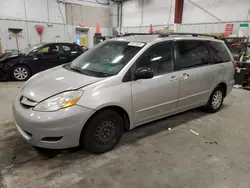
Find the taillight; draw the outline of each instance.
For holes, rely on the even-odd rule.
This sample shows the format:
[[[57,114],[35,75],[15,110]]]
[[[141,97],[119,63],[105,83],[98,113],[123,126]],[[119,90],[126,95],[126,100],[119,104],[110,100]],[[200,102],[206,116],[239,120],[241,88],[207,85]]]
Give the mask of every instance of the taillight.
[[[236,69],[237,65],[236,61],[234,59],[232,62],[234,69]]]

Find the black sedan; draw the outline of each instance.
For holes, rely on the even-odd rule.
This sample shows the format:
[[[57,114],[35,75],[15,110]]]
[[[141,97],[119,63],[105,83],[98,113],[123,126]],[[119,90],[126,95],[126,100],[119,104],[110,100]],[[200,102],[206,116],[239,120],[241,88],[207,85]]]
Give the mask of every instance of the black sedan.
[[[73,60],[80,55],[86,51],[87,51],[87,48],[74,43],[40,43],[42,44],[35,45],[23,50],[18,53],[7,53],[0,56],[0,79],[5,80],[9,80],[12,78],[15,80],[22,81],[26,80],[31,76],[39,72],[59,65],[64,64]]]

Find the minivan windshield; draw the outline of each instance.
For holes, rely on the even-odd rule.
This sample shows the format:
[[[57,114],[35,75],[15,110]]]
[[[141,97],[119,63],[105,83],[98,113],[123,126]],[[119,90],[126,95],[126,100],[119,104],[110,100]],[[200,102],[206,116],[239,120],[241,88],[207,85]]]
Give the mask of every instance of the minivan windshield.
[[[99,44],[82,55],[70,63],[70,69],[74,70],[81,73],[86,74],[90,76],[101,77],[105,77],[115,75],[138,53],[146,43],[129,42],[121,41],[106,41]]]

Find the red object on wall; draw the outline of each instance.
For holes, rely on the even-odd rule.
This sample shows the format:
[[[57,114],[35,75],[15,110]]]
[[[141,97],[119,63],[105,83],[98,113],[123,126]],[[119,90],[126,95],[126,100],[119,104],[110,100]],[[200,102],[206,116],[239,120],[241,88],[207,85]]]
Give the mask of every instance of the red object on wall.
[[[100,30],[100,24],[96,24],[96,34],[100,34],[101,33]]]
[[[81,26],[79,27],[84,27],[86,24],[83,22],[82,21],[79,25]]]
[[[152,24],[150,24],[149,33],[153,33],[153,29]]]
[[[225,28],[224,37],[230,37],[228,36],[232,35],[233,31],[233,28],[234,24],[226,24]]]
[[[38,34],[40,37],[40,42],[42,42],[42,35],[44,28],[44,26],[40,25],[35,25],[36,30]]]

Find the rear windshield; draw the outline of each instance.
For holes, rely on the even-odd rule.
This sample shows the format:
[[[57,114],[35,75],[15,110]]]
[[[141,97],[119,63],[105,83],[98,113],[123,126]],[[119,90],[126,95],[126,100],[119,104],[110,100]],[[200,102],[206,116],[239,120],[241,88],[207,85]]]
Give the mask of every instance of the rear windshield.
[[[213,60],[214,63],[221,63],[231,61],[231,58],[228,52],[226,47],[223,43],[217,42],[209,42],[210,50]]]
[[[106,76],[111,75],[115,75],[142,49],[145,44],[143,43],[137,43],[121,41],[104,41],[93,48],[89,50],[82,55],[76,59],[71,63],[70,64],[70,68],[72,69],[76,69],[84,74],[85,73],[91,76],[95,76],[102,75]]]

